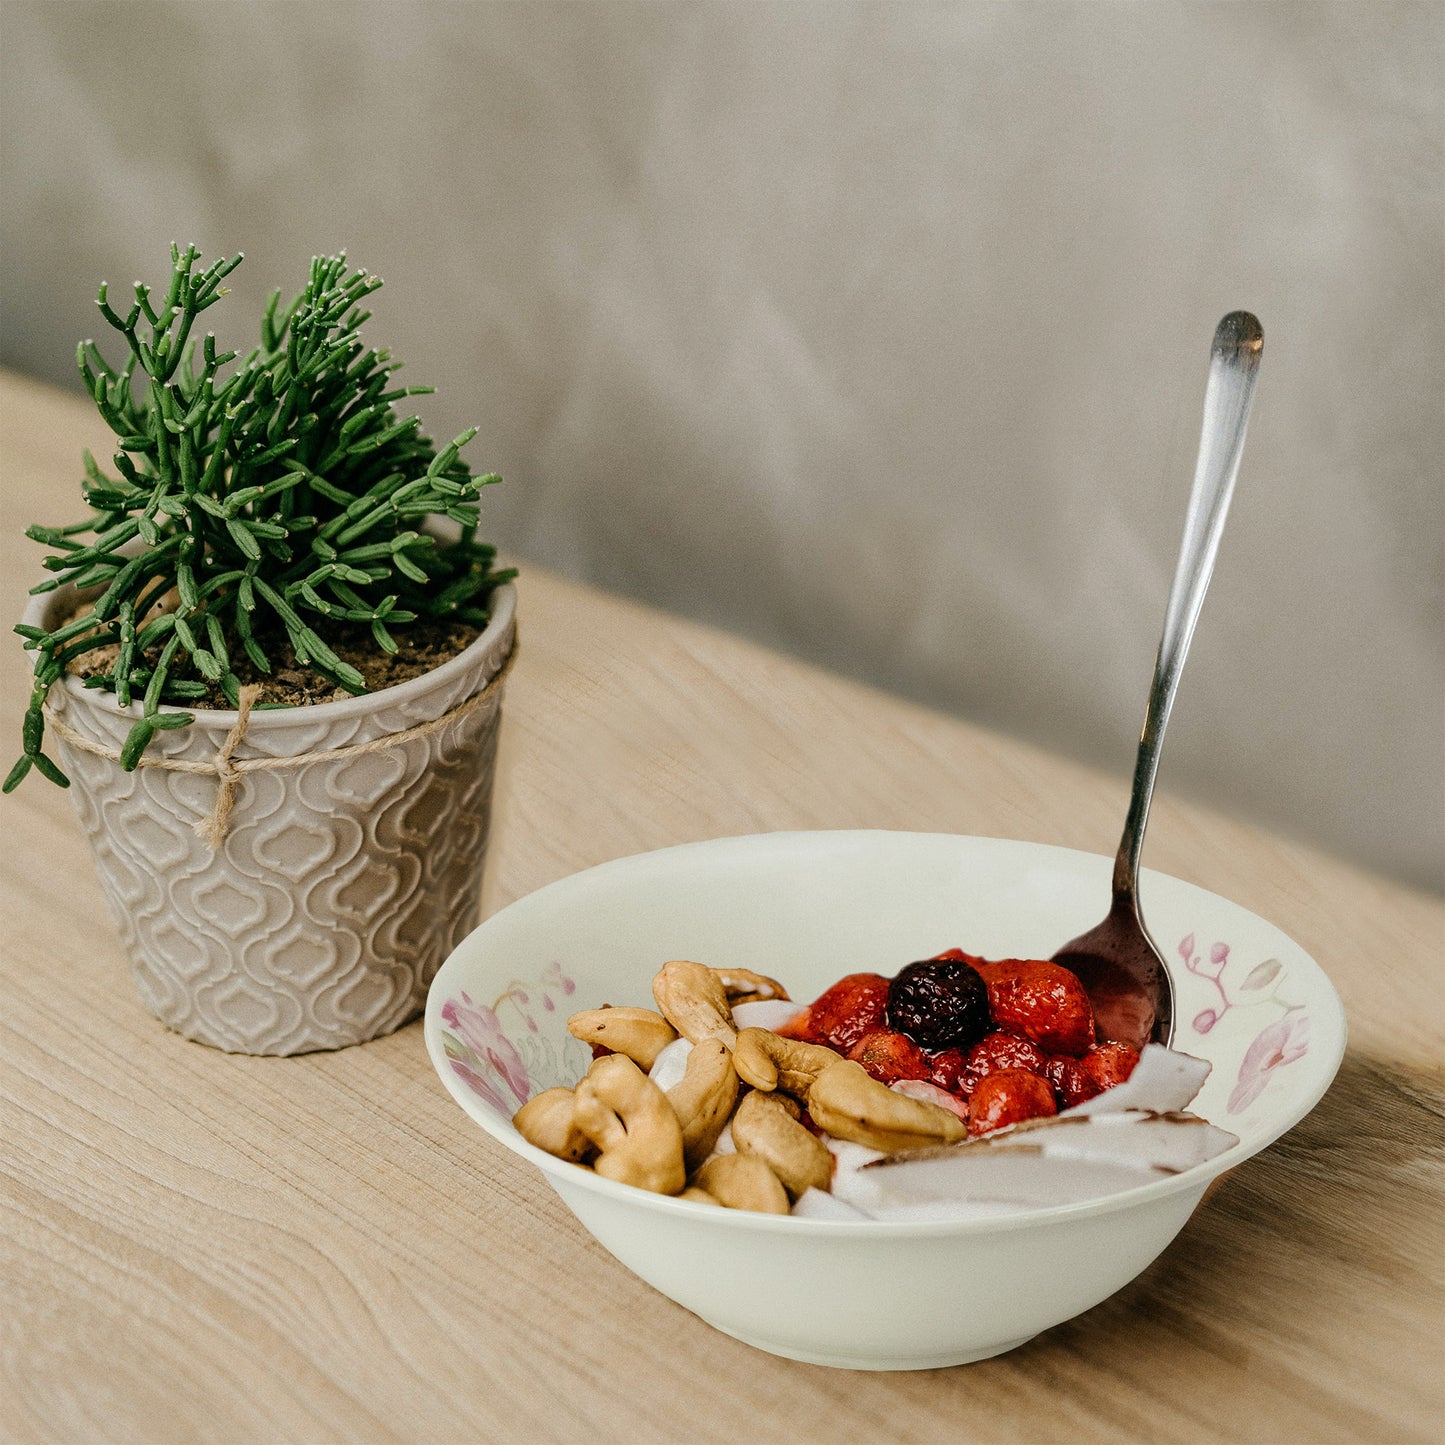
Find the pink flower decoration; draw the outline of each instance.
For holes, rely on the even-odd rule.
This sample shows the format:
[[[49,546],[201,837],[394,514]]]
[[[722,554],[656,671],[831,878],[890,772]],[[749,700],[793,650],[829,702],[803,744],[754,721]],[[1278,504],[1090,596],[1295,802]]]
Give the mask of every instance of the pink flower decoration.
[[[477,1090],[497,1107],[509,1113],[526,1101],[530,1092],[530,1083],[525,1065],[514,1046],[504,1033],[499,1019],[492,1009],[475,1004],[464,991],[459,998],[447,1000],[441,1011],[443,1020],[454,1029],[459,1039],[471,1052],[479,1064],[491,1068],[498,1082],[505,1085],[515,1098],[515,1104],[507,1105],[490,1089]],[[454,1069],[471,1084],[472,1079],[457,1060],[452,1060]]]
[[[1229,955],[1229,944],[1217,942],[1211,948],[1210,954],[1211,962],[1221,966],[1226,963]]]
[[[1195,1032],[1202,1035],[1208,1033],[1218,1020],[1218,1015],[1214,1009],[1205,1009],[1194,1018],[1192,1025]]]
[[[1305,1054],[1308,1048],[1308,1018],[1302,1011],[1292,1010],[1283,1017],[1264,1029],[1250,1046],[1241,1064],[1238,1079],[1227,1105],[1228,1113],[1235,1114],[1243,1111],[1260,1095],[1270,1080],[1271,1071],[1292,1062]]]
[[[543,982],[545,988],[559,988],[564,995],[570,995],[574,993],[576,987],[575,982],[563,974],[560,962],[553,961],[543,972]]]
[[[463,1061],[454,1058],[449,1060],[451,1068],[468,1086],[474,1092],[500,1112],[509,1114],[515,1111],[515,1106],[508,1103],[486,1078]]]
[[[1183,938],[1178,946],[1178,952],[1187,965],[1191,961],[1195,945],[1195,937],[1192,933]]]

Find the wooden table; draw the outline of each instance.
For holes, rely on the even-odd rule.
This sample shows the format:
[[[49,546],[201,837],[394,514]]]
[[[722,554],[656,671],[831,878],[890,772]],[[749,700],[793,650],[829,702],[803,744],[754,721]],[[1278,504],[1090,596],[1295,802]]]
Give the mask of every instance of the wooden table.
[[[1009,1355],[956,1370],[890,1375],[841,1373],[775,1359],[718,1334],[629,1275],[587,1237],[536,1173],[481,1134],[445,1094],[424,1053],[419,1022],[369,1046],[286,1060],[226,1056],[169,1033],[139,1009],[68,798],[36,777],[3,804],[6,943],[0,963],[1,1436],[11,1441],[880,1441],[1398,1441],[1434,1439],[1442,1420],[1442,902],[1165,794],[1156,800],[1149,863],[1237,900],[1291,932],[1333,975],[1348,1008],[1352,1045],[1335,1087],[1303,1125],[1225,1180],[1162,1259],[1121,1294]],[[1125,783],[735,640],[526,567],[520,588],[526,647],[508,690],[486,910],[604,859],[688,840],[782,828],[887,827],[1006,835],[1112,853],[1123,810]],[[26,521],[72,518],[82,445],[108,455],[107,433],[86,404],[13,377],[0,379],[5,615],[16,619],[41,551],[19,535]],[[17,747],[26,671],[18,642],[4,648],[3,736]]]

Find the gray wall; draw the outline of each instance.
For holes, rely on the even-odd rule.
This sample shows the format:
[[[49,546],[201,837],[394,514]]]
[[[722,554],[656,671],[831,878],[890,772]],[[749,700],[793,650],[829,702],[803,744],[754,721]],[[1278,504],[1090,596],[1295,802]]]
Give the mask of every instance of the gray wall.
[[[1164,783],[1436,888],[1442,868],[1442,619],[1442,73],[1445,11],[1438,3],[1106,3],[834,4],[48,3],[8,0],[1,9],[5,364],[71,384],[74,340],[95,330],[94,285],[162,276],[171,239],[248,253],[231,298],[209,315],[223,339],[248,336],[265,291],[299,286],[310,253],[340,247],[387,279],[371,332],[443,389],[418,407],[438,434],[481,423],[472,458],[507,474],[489,515],[494,534],[526,556],[1118,768],[1129,765],[1192,469],[1209,334],[1223,311],[1248,306],[1265,321],[1265,366],[1235,507],[1171,732]]]

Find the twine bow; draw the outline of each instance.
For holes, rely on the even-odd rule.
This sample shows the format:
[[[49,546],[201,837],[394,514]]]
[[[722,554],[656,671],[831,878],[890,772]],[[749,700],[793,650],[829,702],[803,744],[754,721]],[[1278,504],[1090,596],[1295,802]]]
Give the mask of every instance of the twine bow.
[[[215,755],[214,768],[219,780],[218,791],[212,812],[205,818],[197,820],[194,829],[214,851],[218,849],[226,834],[239,783],[242,775],[233,760],[234,753],[245,736],[253,704],[261,693],[261,685],[252,683],[242,688],[239,695],[237,719]]]

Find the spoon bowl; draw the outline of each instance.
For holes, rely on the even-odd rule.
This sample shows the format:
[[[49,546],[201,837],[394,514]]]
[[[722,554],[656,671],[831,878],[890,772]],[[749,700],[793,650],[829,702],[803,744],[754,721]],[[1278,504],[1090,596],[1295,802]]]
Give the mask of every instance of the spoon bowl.
[[[1262,351],[1263,331],[1255,316],[1239,310],[1223,317],[1212,341],[1200,447],[1179,558],[1170,592],[1137,755],[1129,808],[1114,867],[1111,906],[1103,922],[1058,949],[1052,958],[1078,975],[1091,1000],[1101,1038],[1139,1047],[1151,1041],[1169,1044],[1174,1030],[1174,1002],[1169,972],[1144,923],[1138,896],[1140,858],[1163,738],[1185,660],[1210,579],[1238,471]]]

